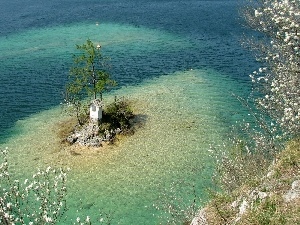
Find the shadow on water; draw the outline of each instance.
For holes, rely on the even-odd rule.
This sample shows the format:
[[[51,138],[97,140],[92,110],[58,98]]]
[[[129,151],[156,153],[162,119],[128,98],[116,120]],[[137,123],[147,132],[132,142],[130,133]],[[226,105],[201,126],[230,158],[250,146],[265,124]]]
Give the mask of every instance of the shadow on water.
[[[133,122],[133,127],[137,129],[142,128],[145,124],[147,120],[148,116],[146,115],[140,114],[136,114],[132,122]]]

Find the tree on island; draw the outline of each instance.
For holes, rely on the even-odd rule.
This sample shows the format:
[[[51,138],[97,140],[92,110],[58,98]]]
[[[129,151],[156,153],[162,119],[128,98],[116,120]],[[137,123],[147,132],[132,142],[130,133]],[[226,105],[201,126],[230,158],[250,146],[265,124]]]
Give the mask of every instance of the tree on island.
[[[79,126],[72,127],[71,132],[68,127],[67,132],[69,136],[65,139],[70,143],[79,143],[83,145],[98,147],[104,141],[112,142],[117,134],[124,133],[132,133],[130,120],[134,117],[133,112],[130,106],[130,102],[123,98],[119,98],[115,97],[115,101],[112,103],[107,105],[105,109],[103,109],[102,96],[103,92],[117,83],[109,77],[110,75],[107,70],[106,58],[103,57],[100,51],[100,45],[95,46],[92,41],[88,39],[84,45],[76,45],[77,49],[81,51],[81,54],[75,55],[74,58],[74,64],[70,71],[69,80],[66,89],[66,101],[69,109],[71,109],[71,114],[76,116]],[[88,115],[89,107],[90,109],[90,121]]]
[[[96,101],[98,94],[101,102],[103,92],[109,87],[116,85],[115,81],[111,79],[110,75],[107,70],[106,58],[102,56],[100,51],[101,47],[100,45],[95,46],[93,42],[89,38],[84,45],[76,45],[76,48],[82,52],[78,55],[74,55],[74,64],[70,71],[69,78],[69,82],[66,88],[66,100],[73,108],[76,114],[77,120],[80,125],[84,124],[86,117],[87,105],[82,103],[85,98],[89,97]]]

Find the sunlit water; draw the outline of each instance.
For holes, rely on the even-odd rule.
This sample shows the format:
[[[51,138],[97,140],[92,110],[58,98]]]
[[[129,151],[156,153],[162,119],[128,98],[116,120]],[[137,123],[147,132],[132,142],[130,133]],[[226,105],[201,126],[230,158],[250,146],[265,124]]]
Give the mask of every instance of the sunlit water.
[[[164,210],[157,210],[156,206],[161,207],[173,201],[178,206],[184,208],[193,201],[193,189],[197,196],[207,200],[206,188],[212,187],[213,164],[208,156],[209,144],[219,145],[226,140],[229,129],[237,120],[248,119],[248,113],[231,94],[246,96],[250,88],[247,77],[254,67],[253,59],[240,48],[238,40],[241,34],[241,28],[237,28],[238,24],[232,17],[237,14],[235,1],[176,1],[172,3],[168,1],[142,1],[138,6],[134,0],[127,3],[120,1],[105,1],[101,4],[94,1],[71,8],[72,14],[66,10],[71,1],[66,1],[57,12],[57,18],[48,12],[50,5],[29,8],[18,15],[24,19],[24,27],[19,27],[18,23],[12,19],[0,37],[1,106],[0,137],[1,148],[9,147],[11,167],[17,176],[27,177],[38,168],[45,168],[49,165],[56,166],[70,167],[68,186],[68,204],[70,209],[66,215],[66,221],[75,220],[77,216],[90,215],[94,220],[99,218],[99,210],[111,213],[114,224],[158,224],[164,221]],[[60,123],[67,118],[59,104],[63,100],[62,93],[75,49],[75,44],[83,44],[87,38],[102,46],[103,53],[111,58],[110,62],[112,75],[119,83],[119,87],[104,96],[106,102],[112,101],[115,95],[124,96],[132,101],[135,112],[143,123],[136,131],[134,135],[121,140],[115,145],[97,149],[72,149],[61,146],[57,133]],[[45,18],[31,25],[32,13],[37,11],[39,7],[45,10]],[[106,17],[99,13],[95,15],[95,7],[101,12],[101,6],[105,8],[103,12]],[[82,10],[90,7],[94,10],[85,14]],[[52,7],[62,4],[54,1]]]
[[[40,113],[17,123],[16,128],[19,134],[5,144],[13,150],[11,157],[14,163],[13,167],[17,172],[21,167],[23,172],[29,173],[34,171],[36,167],[42,168],[49,165],[55,165],[72,168],[69,179],[69,205],[71,209],[68,213],[68,217],[74,219],[80,215],[90,215],[97,218],[97,212],[101,209],[112,211],[116,222],[123,224],[134,224],[139,221],[143,224],[155,224],[161,212],[156,210],[153,204],[160,205],[172,200],[173,194],[169,196],[171,188],[179,189],[176,198],[185,198],[185,202],[180,203],[183,207],[189,205],[193,199],[193,186],[197,191],[197,196],[206,199],[205,189],[211,186],[212,165],[208,156],[210,144],[219,145],[225,140],[228,129],[226,122],[221,119],[231,117],[236,114],[231,108],[236,108],[238,104],[231,95],[231,90],[237,83],[229,79],[222,79],[222,82],[218,82],[218,72],[207,70],[191,70],[160,77],[137,86],[124,88],[113,93],[110,95],[125,96],[133,101],[135,108],[135,112],[144,123],[141,128],[137,128],[135,135],[122,140],[113,146],[91,150],[76,150],[76,155],[72,154],[69,148],[60,148],[59,141],[56,137],[57,122],[64,120],[61,107]],[[75,211],[82,207],[80,213]],[[108,101],[113,99],[107,95]]]

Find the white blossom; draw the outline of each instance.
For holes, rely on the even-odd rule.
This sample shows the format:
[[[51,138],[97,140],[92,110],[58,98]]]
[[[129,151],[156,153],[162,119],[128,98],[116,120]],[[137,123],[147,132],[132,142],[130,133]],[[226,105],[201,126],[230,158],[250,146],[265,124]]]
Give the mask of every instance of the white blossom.
[[[251,27],[260,32],[266,34],[265,42],[259,41],[260,44],[255,47],[258,51],[261,61],[264,66],[251,74],[250,77],[253,82],[259,85],[260,89],[264,96],[257,100],[258,104],[280,125],[286,135],[297,135],[300,131],[299,110],[300,94],[299,90],[300,78],[300,33],[298,30],[300,23],[299,17],[300,13],[300,4],[299,0],[261,0],[255,5],[252,12],[250,11],[245,18]]]
[[[3,176],[0,176],[0,225],[4,221],[8,220],[10,225],[15,224],[31,224],[29,225],[38,224],[56,224],[59,220],[61,216],[66,209],[65,205],[66,189],[65,185],[67,176],[63,169],[57,170],[59,172],[49,173],[51,168],[49,167],[45,170],[40,170],[29,179],[25,179],[24,182],[20,182],[18,179],[14,179],[8,171],[9,167],[7,157],[7,150],[4,151],[0,149],[0,173]],[[52,191],[52,187],[54,190],[54,183],[59,192]],[[59,176],[58,175],[62,176],[62,180]],[[52,217],[49,215],[55,215]]]

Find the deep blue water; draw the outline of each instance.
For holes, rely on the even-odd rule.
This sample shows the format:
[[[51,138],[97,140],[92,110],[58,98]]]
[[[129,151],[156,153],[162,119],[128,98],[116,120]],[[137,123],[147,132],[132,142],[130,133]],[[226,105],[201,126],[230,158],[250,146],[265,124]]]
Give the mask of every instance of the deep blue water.
[[[83,210],[82,215],[96,215],[102,207],[115,212],[115,222],[119,224],[133,224],[138,221],[142,224],[158,224],[159,220],[150,207],[163,189],[169,190],[172,183],[184,181],[188,184],[180,184],[175,194],[185,196],[185,191],[190,189],[192,182],[201,187],[197,191],[201,197],[205,196],[204,189],[210,187],[212,170],[211,160],[207,158],[207,146],[214,141],[218,142],[227,133],[227,126],[234,124],[235,120],[246,118],[247,112],[235,99],[230,97],[230,92],[244,96],[249,94],[251,85],[248,75],[258,67],[251,53],[241,47],[240,41],[244,33],[251,32],[244,29],[237,11],[243,2],[238,0],[203,1],[199,0],[51,0],[12,0],[8,1],[0,0],[0,147],[6,144],[13,149],[12,154],[15,168],[26,178],[25,170],[35,170],[34,166],[43,166],[47,162],[60,165],[60,156],[73,167],[69,196],[70,212],[66,215],[73,220],[78,216],[76,211],[80,206],[78,199],[90,207]],[[143,131],[135,135],[120,149],[95,155],[87,164],[85,157],[74,158],[63,151],[48,154],[53,141],[46,131],[56,119],[56,111],[43,111],[58,106],[63,100],[63,94],[76,44],[83,44],[87,38],[101,42],[103,54],[110,57],[111,75],[119,84],[118,88],[126,86],[138,86],[121,89],[120,93],[142,96],[139,100],[148,106],[142,109],[151,116]],[[43,121],[48,117],[50,125]],[[44,134],[36,135],[36,130]],[[169,118],[174,114],[177,118]]]
[[[18,0],[5,1],[0,0],[0,39],[5,41],[5,49],[0,56],[0,142],[14,133],[9,131],[16,121],[37,112],[57,105],[62,102],[64,89],[68,72],[71,65],[73,52],[69,48],[59,54],[48,54],[27,52],[21,51],[22,46],[28,43],[22,43],[24,34],[30,30],[37,30],[50,29],[60,26],[72,26],[78,23],[93,23],[97,22],[117,24],[148,28],[162,32],[167,32],[179,36],[189,43],[189,47],[177,49],[165,42],[164,48],[154,51],[137,53],[128,48],[126,54],[119,54],[119,47],[126,50],[126,46],[117,46],[105,49],[105,53],[111,57],[112,75],[120,85],[137,84],[146,79],[191,68],[211,68],[227,76],[240,80],[241,86],[236,89],[242,89],[248,85],[248,75],[255,67],[254,59],[247,51],[240,46],[240,40],[244,31],[238,13],[239,1],[231,0],[219,1],[183,0],[125,0],[91,0],[87,1],[73,0],[54,0],[50,1]],[[14,47],[17,43],[20,47],[20,52],[15,49],[9,52],[10,44]],[[75,48],[75,44],[82,43],[67,43]],[[38,44],[38,39],[33,41]]]

